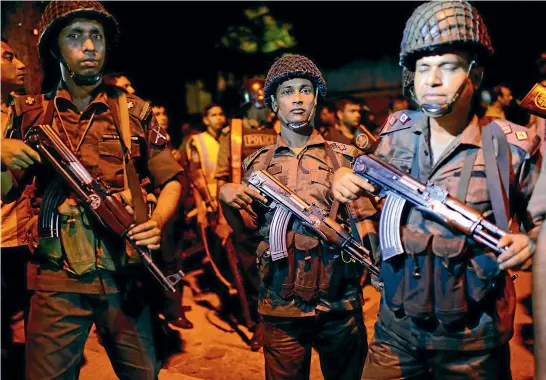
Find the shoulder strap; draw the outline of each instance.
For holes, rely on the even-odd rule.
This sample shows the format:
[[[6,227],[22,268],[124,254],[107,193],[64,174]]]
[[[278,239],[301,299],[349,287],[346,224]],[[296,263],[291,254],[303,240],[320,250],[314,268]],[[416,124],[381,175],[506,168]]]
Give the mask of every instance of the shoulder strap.
[[[472,171],[474,163],[476,159],[479,149],[475,149],[473,150],[468,150],[467,156],[465,159],[463,169],[460,176],[459,185],[458,183],[456,198],[461,202],[465,203],[470,181],[472,175]]]
[[[125,185],[125,189],[129,188],[131,194],[136,224],[144,223],[148,218],[148,211],[141,191],[139,178],[130,155],[130,136],[129,116],[126,96],[124,93],[118,92],[117,102],[113,101],[108,97],[109,102],[112,112],[114,123],[119,135],[123,153]]]
[[[505,135],[501,132],[504,137],[504,142],[499,134],[495,133],[498,144],[498,154],[496,158],[493,143],[493,136],[492,125],[494,125],[496,130],[500,130],[496,124],[491,123],[482,127],[482,144],[485,163],[486,181],[490,197],[496,224],[503,230],[508,230],[509,226],[509,205],[508,192],[509,181],[508,174],[509,156],[508,145]]]
[[[414,157],[412,163],[411,171],[411,175],[416,178],[419,179],[419,171],[420,173],[419,166],[420,165],[419,158],[419,154],[420,154],[419,150],[420,146],[421,135],[420,133],[416,133],[414,137]]]
[[[231,163],[232,183],[241,183],[242,177],[242,119],[232,119],[231,126],[231,140],[230,144],[231,150]]]
[[[120,129],[121,137],[129,153],[131,148],[131,139],[129,119],[129,114],[127,100],[125,93],[121,93],[118,97],[118,101],[120,113],[119,112],[120,122]]]

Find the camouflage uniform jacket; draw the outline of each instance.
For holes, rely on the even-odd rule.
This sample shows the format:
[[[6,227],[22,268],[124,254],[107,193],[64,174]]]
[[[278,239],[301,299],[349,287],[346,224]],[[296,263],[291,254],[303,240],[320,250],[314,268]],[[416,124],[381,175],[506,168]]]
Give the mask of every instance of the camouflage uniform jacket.
[[[418,170],[420,182],[430,181],[445,189],[455,198],[464,162],[470,152],[478,150],[473,166],[465,203],[482,213],[492,210],[485,174],[485,167],[481,139],[481,129],[476,116],[458,137],[446,148],[441,157],[433,164],[429,140],[430,133],[429,120],[423,113],[414,111],[400,111],[390,116],[380,133],[382,140],[375,153],[379,157],[405,172],[410,173],[416,155],[418,155]],[[418,328],[408,316],[401,318],[388,307],[383,295],[379,316],[382,322],[401,335],[417,335],[424,348],[451,350],[476,350],[493,347],[508,342],[513,333],[513,321],[515,309],[515,293],[512,281],[508,278],[490,303],[474,306],[473,316],[468,316],[466,326],[457,331],[448,331],[440,324],[427,330]],[[516,211],[526,231],[532,230],[539,222],[537,218],[533,220],[525,211],[538,177],[540,167],[537,138],[524,127],[502,120],[494,120],[506,134],[511,153],[510,194],[511,217]],[[434,255],[447,261],[465,251],[471,256],[484,252],[481,247],[428,218],[418,211],[411,208],[406,219],[402,221],[402,240],[407,254],[419,254],[430,248]]]
[[[359,310],[362,306],[362,292],[359,285],[362,269],[358,264],[345,264],[339,256],[339,250],[322,242],[305,230],[299,221],[295,220],[289,225],[287,239],[289,258],[272,261],[268,250],[269,228],[274,212],[270,210],[259,210],[254,204],[254,210],[258,216],[257,224],[265,241],[260,244],[257,253],[259,262],[261,282],[259,297],[259,313],[266,315],[284,317],[302,317],[315,315],[317,311]],[[279,134],[275,145],[264,147],[246,159],[243,165],[245,173],[244,182],[253,171],[262,169],[268,152],[274,148],[274,154],[266,170],[308,202],[313,203],[324,210],[329,211],[332,205],[331,182],[335,165],[331,162],[325,149],[326,142],[315,130],[300,153],[295,154]],[[328,142],[341,166],[349,166],[355,157],[356,148],[339,143]],[[375,216],[376,211],[367,199],[360,199],[354,205],[358,228]]]
[[[125,253],[125,242],[101,228],[81,205],[66,200],[58,209],[61,216],[61,238],[38,239],[36,226],[30,230],[29,244],[36,254],[28,270],[28,289],[90,293],[98,293],[103,286],[105,292],[116,292],[117,287],[112,274],[128,263],[129,258]],[[81,113],[75,106],[70,95],[61,82],[56,90],[48,94],[23,96],[15,100],[16,117],[14,124],[18,129],[20,137],[24,135],[31,126],[41,123],[44,112],[44,100],[49,100],[55,107],[52,126],[66,145],[74,152],[76,156],[93,177],[100,177],[113,193],[124,190],[124,169],[122,148],[110,106],[112,98],[116,103],[117,90],[103,84],[98,87],[94,98]],[[127,95],[127,105],[129,113],[129,127],[131,135],[131,155],[135,162],[136,169],[140,177],[149,177],[155,187],[160,188],[179,174],[182,169],[167,148],[166,131],[159,126],[152,114],[150,104],[133,95]],[[48,166],[41,166],[36,170],[35,190],[30,200],[37,214],[46,188],[56,176]],[[80,224],[86,228],[64,228],[72,223]],[[75,231],[85,231],[76,235]]]

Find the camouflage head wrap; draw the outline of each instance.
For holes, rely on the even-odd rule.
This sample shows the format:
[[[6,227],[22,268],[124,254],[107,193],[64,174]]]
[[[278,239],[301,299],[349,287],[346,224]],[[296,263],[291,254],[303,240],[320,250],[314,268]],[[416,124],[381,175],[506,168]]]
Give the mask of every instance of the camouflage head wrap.
[[[52,39],[56,38],[60,27],[64,26],[68,20],[75,18],[88,18],[100,21],[104,28],[109,43],[113,43],[117,41],[119,36],[119,28],[116,19],[97,1],[51,1],[46,8],[39,21],[38,30],[39,39],[38,40],[38,53],[41,58],[46,58],[49,50],[51,47]]]
[[[440,51],[444,48],[460,49],[476,53],[482,57],[492,55],[494,51],[486,27],[480,14],[467,1],[432,1],[423,4],[416,8],[406,24],[401,45],[400,64],[404,69],[404,91],[408,96],[408,91],[413,85],[414,67],[417,56],[421,53]]]
[[[312,61],[306,57],[301,55],[290,55],[279,58],[272,66],[267,75],[264,90],[265,103],[268,108],[272,109],[271,96],[275,96],[277,86],[286,80],[293,78],[305,78],[310,80],[313,84],[316,90],[324,97],[327,92],[326,83],[320,71]]]

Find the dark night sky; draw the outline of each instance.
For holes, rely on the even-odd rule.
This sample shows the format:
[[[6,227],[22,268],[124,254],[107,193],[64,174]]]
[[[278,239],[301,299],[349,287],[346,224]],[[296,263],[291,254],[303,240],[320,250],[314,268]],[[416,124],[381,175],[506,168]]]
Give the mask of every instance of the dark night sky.
[[[103,4],[119,19],[122,33],[121,43],[111,61],[110,69],[121,69],[130,75],[141,96],[172,102],[184,91],[183,83],[189,78],[215,73],[219,68],[252,71],[265,74],[272,58],[248,58],[213,48],[229,25],[243,18],[243,9],[259,2],[147,2],[107,2]],[[384,56],[397,57],[405,22],[419,2],[269,2],[265,3],[270,9],[277,20],[289,22],[294,26],[293,33],[298,42],[297,51],[315,59],[321,68],[336,68],[359,58],[375,60]],[[544,16],[546,12],[546,2],[474,2],[487,24],[498,57],[485,77],[491,82],[503,81],[523,89],[527,86],[534,68],[534,62],[541,48],[546,48],[544,41]]]
[[[114,50],[107,69],[126,72],[133,82],[140,96],[165,103],[178,120],[185,108],[185,82],[191,79],[204,78],[214,84],[213,78],[218,70],[265,75],[275,56],[250,56],[215,48],[228,26],[244,20],[244,8],[265,4],[278,21],[291,23],[298,46],[292,51],[309,56],[323,69],[335,69],[358,59],[378,60],[387,56],[397,61],[402,34],[406,21],[419,2],[404,1],[362,2],[277,1],[271,2],[155,1],[108,1],[102,3],[119,21],[122,35],[120,45]],[[486,85],[504,82],[513,87],[518,97],[534,82],[535,62],[541,49],[546,50],[544,39],[544,16],[546,12],[546,2],[502,1],[472,2],[485,19],[496,52],[496,58],[486,72]]]

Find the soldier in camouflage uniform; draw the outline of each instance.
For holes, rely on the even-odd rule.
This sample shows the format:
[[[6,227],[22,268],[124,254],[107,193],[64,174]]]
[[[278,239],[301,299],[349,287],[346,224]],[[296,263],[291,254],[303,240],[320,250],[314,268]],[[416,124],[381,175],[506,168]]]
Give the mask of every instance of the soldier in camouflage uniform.
[[[525,210],[538,178],[540,164],[537,138],[525,128],[503,120],[478,120],[472,105],[481,83],[484,63],[493,50],[486,28],[479,13],[467,2],[428,2],[418,7],[407,22],[402,43],[401,60],[406,79],[405,88],[420,107],[419,111],[399,111],[390,116],[380,133],[382,140],[374,154],[424,183],[430,181],[477,210],[494,216],[494,222],[502,229],[509,230],[509,221],[516,211],[526,234],[506,234],[498,244],[508,250],[497,257],[493,253],[425,216],[415,209],[410,209],[401,230],[404,253],[381,262],[381,275],[384,287],[379,314],[363,375],[363,379],[420,379],[430,375],[438,379],[462,378],[469,379],[511,379],[509,341],[512,336],[516,300],[514,286],[507,269],[528,268],[536,246],[536,235],[541,219],[529,217]],[[361,189],[373,191],[371,186],[348,170],[342,169],[334,176],[333,195],[342,202],[357,198]]]
[[[287,233],[289,256],[274,261],[269,251],[270,227],[273,215],[271,210],[264,210],[252,199],[263,200],[261,196],[243,184],[229,183],[220,188],[220,200],[235,209],[245,209],[251,204],[257,216],[257,225],[264,239],[257,249],[261,281],[258,308],[264,319],[264,353],[267,379],[304,379],[309,377],[311,351],[313,347],[318,350],[325,379],[355,379],[360,376],[367,350],[366,333],[362,318],[362,290],[359,283],[363,268],[353,263],[344,263],[338,250],[313,236],[297,220],[292,222]],[[261,149],[246,159],[243,165],[246,180],[255,170],[266,170],[308,202],[316,205],[336,217],[337,213],[330,192],[332,170],[341,166],[350,166],[358,150],[350,145],[325,141],[312,124],[318,96],[326,94],[326,84],[316,65],[307,58],[299,55],[282,57],[274,63],[268,74],[264,91],[266,104],[279,116],[281,131],[275,143]],[[375,215],[375,210],[367,199],[363,199],[341,212],[347,218],[349,211],[355,227],[354,233],[359,239],[373,226],[369,220]]]
[[[60,179],[46,166],[35,171],[34,191],[28,196],[35,212],[34,228],[29,229],[29,245],[35,253],[28,267],[28,287],[33,291],[26,340],[26,378],[31,380],[60,379],[74,379],[78,377],[84,346],[92,324],[96,325],[117,376],[122,379],[156,379],[159,373],[149,308],[135,284],[142,279],[139,271],[125,272],[138,265],[139,257],[127,250],[125,241],[101,228],[72,194],[68,193],[58,208],[50,210],[60,218],[59,237],[45,238],[38,236],[38,210],[52,194],[48,190]],[[162,225],[174,212],[180,193],[180,184],[175,178],[182,170],[166,146],[166,133],[152,116],[150,104],[133,95],[126,95],[125,110],[122,92],[102,83],[102,72],[108,48],[116,41],[118,34],[117,22],[98,1],[60,1],[49,3],[40,20],[38,48],[41,59],[56,60],[63,76],[58,86],[49,93],[16,98],[14,126],[20,137],[36,124],[50,124],[93,177],[100,177],[115,193],[124,190],[124,165],[120,129],[130,133],[130,154],[139,175],[149,177],[154,187],[162,189],[155,209],[149,221],[134,226],[127,234],[138,243],[152,250],[159,249]],[[11,169],[35,169],[36,153],[26,145],[7,166]],[[139,294],[130,294],[130,288],[135,288]]]

